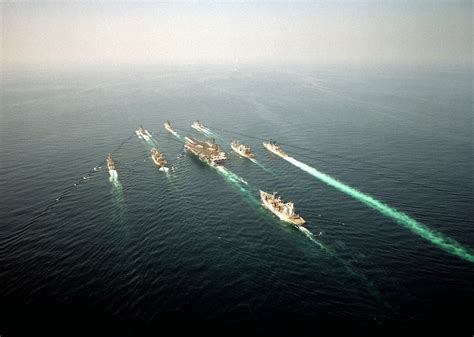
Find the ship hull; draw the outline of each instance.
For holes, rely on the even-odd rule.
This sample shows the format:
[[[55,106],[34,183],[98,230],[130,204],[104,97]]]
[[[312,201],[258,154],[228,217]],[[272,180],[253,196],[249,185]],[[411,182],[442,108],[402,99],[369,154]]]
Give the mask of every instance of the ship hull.
[[[107,163],[107,169],[110,171],[108,172],[115,171],[116,171],[116,167],[114,162],[109,162],[111,163]]]
[[[262,203],[263,206],[269,210],[274,214],[281,220],[292,224],[298,227],[303,225],[305,224],[305,220],[304,219],[300,217],[296,218],[291,218],[285,215],[280,213],[273,208],[270,201],[265,200],[264,196],[268,195],[269,194],[262,191],[260,191],[260,195]]]
[[[135,131],[137,132],[135,132],[140,139],[150,140],[151,135],[146,129],[145,132],[142,132],[138,130]]]
[[[271,147],[270,148],[269,144],[264,142],[263,144],[266,149],[275,154],[283,158],[287,158],[289,156],[285,153],[281,153],[275,150]]]
[[[152,159],[155,164],[160,167],[160,170],[165,171],[169,170],[168,169],[165,165],[160,164],[158,160],[156,160],[152,155]]]
[[[210,165],[223,165],[225,161],[225,154],[219,150],[219,154],[224,154],[219,158],[211,158],[215,156],[208,151],[209,150],[205,150],[206,144],[205,142],[202,142],[185,137],[185,143],[184,148],[196,156],[202,161]],[[202,153],[206,151],[208,153]]]
[[[171,126],[170,126],[167,124],[165,124],[164,127],[166,130],[172,133],[174,133],[174,131]]]
[[[213,161],[209,159],[205,156],[192,149],[192,148],[186,145],[185,144],[185,149],[190,152],[194,155],[200,160],[212,166],[222,165],[224,164],[224,160],[220,161]]]
[[[254,154],[251,154],[249,155],[242,152],[237,148],[231,145],[232,150],[241,156],[248,159],[253,159],[255,157]]]

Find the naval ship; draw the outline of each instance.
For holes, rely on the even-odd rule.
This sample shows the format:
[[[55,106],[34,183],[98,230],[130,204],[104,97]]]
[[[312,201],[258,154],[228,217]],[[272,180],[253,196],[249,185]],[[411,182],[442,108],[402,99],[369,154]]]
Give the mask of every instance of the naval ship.
[[[206,133],[208,130],[206,126],[202,124],[199,120],[195,121],[191,126],[193,128],[198,131],[201,131]]]
[[[164,157],[162,153],[160,153],[157,149],[153,147],[150,152],[151,152],[151,157],[154,162],[157,166],[160,166],[160,170],[164,171],[168,171],[168,169],[166,166],[167,162]]]
[[[260,195],[263,205],[272,212],[276,215],[282,220],[293,224],[297,226],[301,226],[305,224],[305,220],[300,216],[294,212],[294,205],[291,201],[284,203],[280,198],[276,196],[276,193],[271,194],[260,190]]]
[[[226,159],[226,155],[214,141],[210,142],[206,141],[200,141],[195,139],[191,137],[185,137],[185,149],[189,151],[195,155],[201,160],[211,165],[219,164],[223,164]]]
[[[283,158],[288,157],[288,156],[275,141],[270,140],[269,142],[263,142],[263,145],[270,151],[279,156]]]
[[[255,156],[253,152],[252,152],[250,148],[239,142],[234,140],[234,141],[231,142],[231,148],[237,153],[243,157],[250,159],[256,158],[255,157]]]
[[[112,159],[112,155],[110,152],[106,159],[107,168],[108,168],[110,176],[113,177],[113,176],[117,176],[116,166],[114,160]]]
[[[172,133],[174,133],[175,132],[171,125],[170,121],[168,119],[164,124],[164,128],[168,131]]]
[[[142,127],[144,126],[140,126],[138,130],[135,131],[135,132],[140,139],[145,139],[146,141],[150,140],[151,136],[151,135],[147,130]]]

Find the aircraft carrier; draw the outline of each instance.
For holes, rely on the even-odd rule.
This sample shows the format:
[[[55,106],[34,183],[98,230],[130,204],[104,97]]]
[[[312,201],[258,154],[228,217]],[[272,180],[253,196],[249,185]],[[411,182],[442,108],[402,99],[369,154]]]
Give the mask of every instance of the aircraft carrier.
[[[226,161],[226,155],[214,141],[211,142],[207,141],[200,141],[195,139],[191,137],[185,137],[185,149],[189,151],[195,155],[201,160],[211,165],[222,164]]]

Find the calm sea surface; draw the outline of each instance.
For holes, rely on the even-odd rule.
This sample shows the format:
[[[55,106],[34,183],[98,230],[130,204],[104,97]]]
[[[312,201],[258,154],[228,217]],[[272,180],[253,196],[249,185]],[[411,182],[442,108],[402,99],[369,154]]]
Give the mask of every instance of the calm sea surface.
[[[2,308],[0,335],[13,336],[31,321],[47,333],[61,322],[87,330],[94,326],[116,335],[155,332],[164,326],[219,324],[230,329],[245,326],[259,327],[261,333],[286,328],[312,335],[321,327],[384,331],[400,326],[443,327],[472,336],[472,305],[474,301],[474,263],[468,259],[474,255],[474,170],[471,70],[384,68],[234,68],[188,67],[67,72],[44,72],[28,70],[5,70],[2,75],[0,129],[0,300]],[[263,149],[261,138],[279,141],[286,152],[301,162],[409,216],[424,226],[419,232]],[[182,141],[161,128],[168,118],[182,137],[207,138],[189,127],[196,118],[208,126],[214,139],[228,154],[226,170],[218,171],[184,152]],[[259,204],[258,190],[277,191],[284,200],[292,199],[312,235],[282,222]],[[149,157],[150,145],[133,134],[141,124],[153,134],[157,145],[173,168],[168,175],[158,170]],[[259,165],[231,153],[229,142],[235,138],[254,149]],[[112,182],[102,164],[110,151],[118,166],[118,182]],[[457,256],[437,240],[463,249]]]

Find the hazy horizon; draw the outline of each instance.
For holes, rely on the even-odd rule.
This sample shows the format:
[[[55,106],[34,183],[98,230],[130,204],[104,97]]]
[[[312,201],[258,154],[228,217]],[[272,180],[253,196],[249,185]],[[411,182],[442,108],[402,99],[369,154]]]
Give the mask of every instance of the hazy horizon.
[[[361,64],[365,65],[392,64],[417,65],[472,65],[472,41],[471,2],[377,2],[355,3],[350,1],[334,3],[325,1],[313,3],[304,2],[294,3],[192,3],[140,3],[132,2],[91,4],[78,2],[60,3],[2,3],[2,67],[23,66],[72,67],[94,65],[181,65],[204,64],[228,65],[277,64]]]

